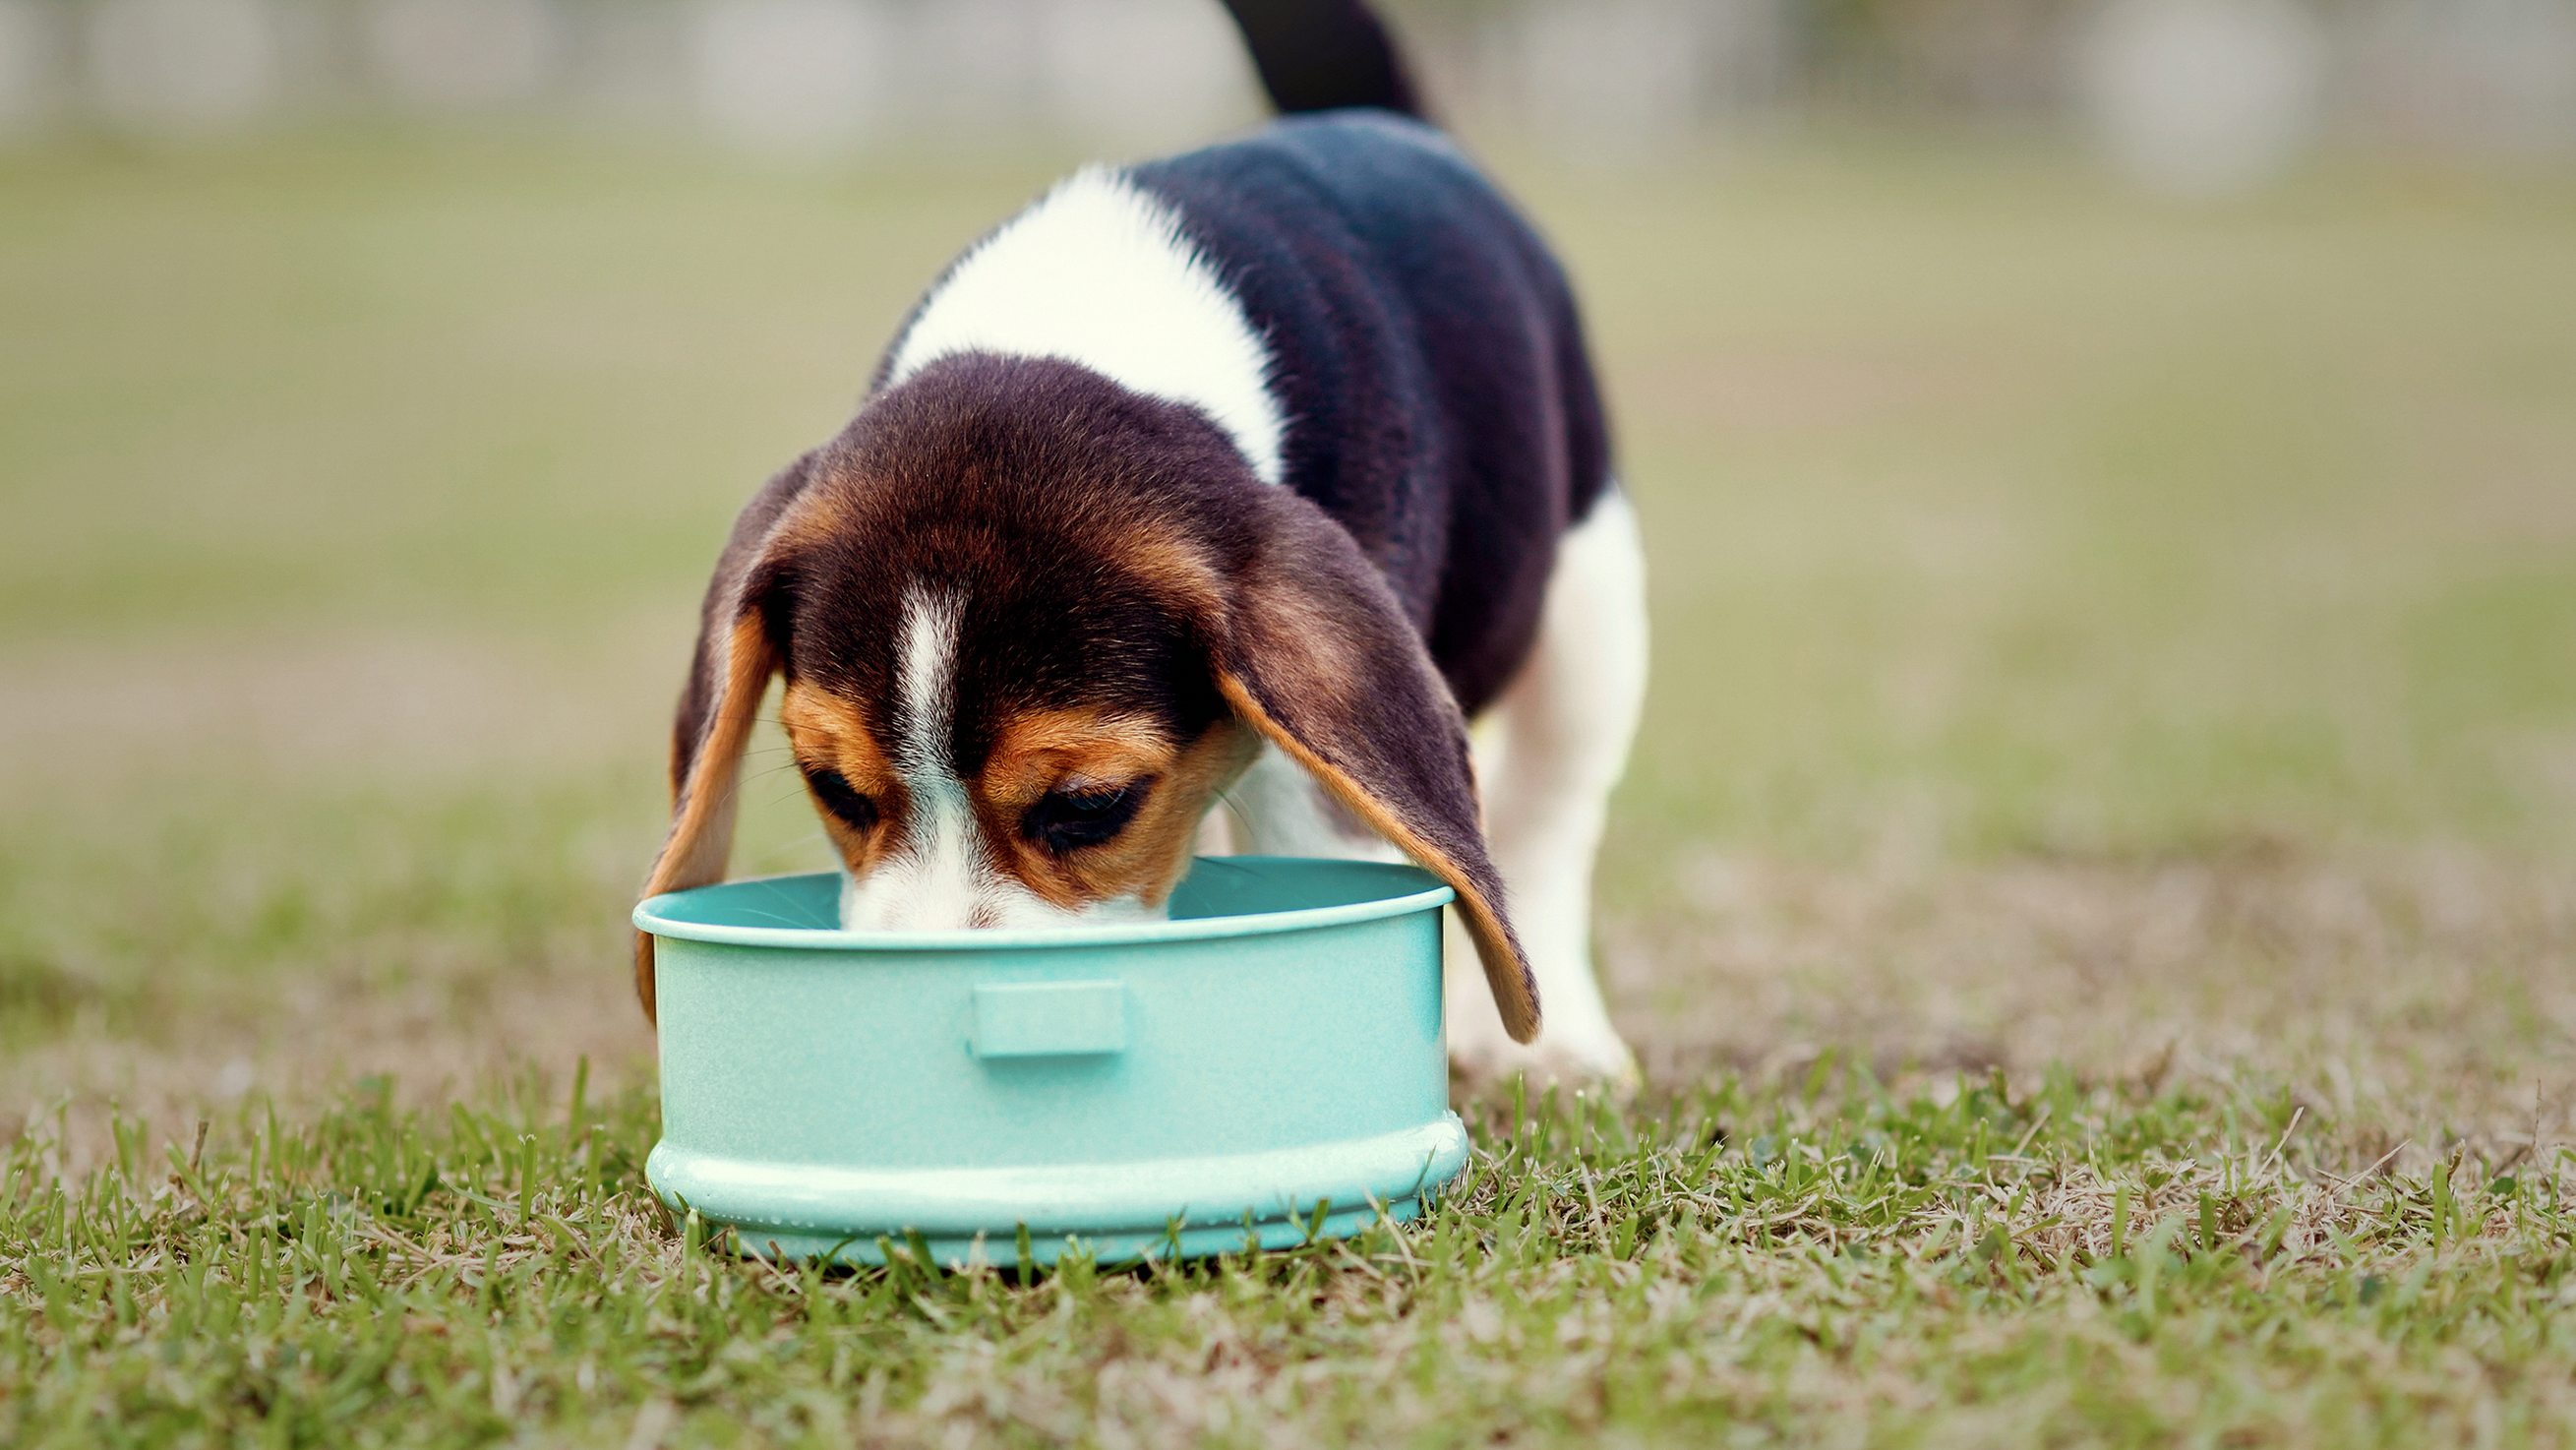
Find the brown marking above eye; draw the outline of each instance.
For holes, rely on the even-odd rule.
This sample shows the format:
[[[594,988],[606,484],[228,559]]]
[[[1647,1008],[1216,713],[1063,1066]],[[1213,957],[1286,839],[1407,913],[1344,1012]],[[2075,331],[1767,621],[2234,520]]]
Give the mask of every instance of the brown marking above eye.
[[[1026,712],[1005,721],[973,791],[1001,863],[1042,899],[1068,909],[1130,895],[1158,906],[1185,868],[1200,818],[1216,792],[1247,765],[1259,742],[1227,719],[1192,740],[1176,742],[1158,720],[1111,710],[1075,708]]]
[[[791,680],[785,691],[779,714],[797,766],[818,806],[828,833],[853,871],[863,870],[876,854],[899,844],[906,798],[900,783],[855,702],[804,680]]]
[[[1130,712],[1076,708],[1015,713],[1001,723],[978,783],[997,806],[1025,809],[1053,790],[1092,791],[1111,789],[1156,775],[1170,766],[1178,750],[1159,720]]]

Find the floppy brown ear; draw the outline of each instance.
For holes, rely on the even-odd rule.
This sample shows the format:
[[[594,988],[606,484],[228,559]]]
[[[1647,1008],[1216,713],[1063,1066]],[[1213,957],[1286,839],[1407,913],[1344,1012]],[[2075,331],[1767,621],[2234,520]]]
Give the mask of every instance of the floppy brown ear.
[[[1347,808],[1451,886],[1504,1025],[1515,1041],[1530,1043],[1540,1031],[1541,1011],[1536,982],[1506,913],[1503,885],[1485,847],[1462,713],[1392,592],[1344,530],[1303,499],[1280,492],[1267,497],[1261,543],[1235,582],[1224,628],[1214,645],[1217,687],[1240,717],[1307,770]]]
[[[765,607],[776,581],[766,566],[783,517],[811,480],[815,460],[809,454],[766,484],[740,515],[706,593],[691,673],[680,700],[673,731],[670,770],[673,799],[672,825],[644,888],[645,897],[715,883],[725,876],[735,828],[739,768],[762,698],[780,663]],[[654,938],[639,930],[635,942],[636,989],[648,1020],[655,1018]]]

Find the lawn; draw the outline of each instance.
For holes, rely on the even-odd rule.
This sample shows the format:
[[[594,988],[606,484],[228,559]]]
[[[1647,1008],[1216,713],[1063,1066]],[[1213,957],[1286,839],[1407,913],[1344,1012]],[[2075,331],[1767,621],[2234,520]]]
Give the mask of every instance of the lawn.
[[[1604,978],[1648,1079],[1633,1101],[1461,1085],[1477,1153],[1466,1184],[1421,1226],[1185,1270],[815,1275],[738,1263],[640,1188],[655,1121],[649,1035],[626,993],[621,924],[662,815],[659,757],[703,569],[748,490],[842,417],[903,306],[952,249],[1045,181],[1043,163],[772,170],[603,142],[315,135],[168,154],[65,141],[0,156],[0,1436],[10,1444],[688,1444],[1651,1441],[1902,1443],[2557,1444],[2576,1430],[2576,269],[2576,186],[2562,176],[2330,165],[2259,201],[2195,211],[2133,200],[2049,149],[1989,138],[1793,137],[1613,172],[1506,154],[1499,166],[1561,245],[1588,301],[1655,572],[1656,687],[1602,872]],[[736,870],[814,864],[818,836],[769,746]]]

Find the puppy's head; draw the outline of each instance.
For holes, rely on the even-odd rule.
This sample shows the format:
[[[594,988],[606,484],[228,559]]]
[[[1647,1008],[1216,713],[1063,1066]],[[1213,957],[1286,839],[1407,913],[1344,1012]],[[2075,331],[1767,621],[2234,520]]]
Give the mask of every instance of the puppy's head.
[[[729,851],[739,759],[770,677],[784,675],[781,717],[798,767],[848,872],[843,923],[884,929],[1004,926],[1152,915],[1184,872],[1200,818],[1266,739],[1290,754],[1349,808],[1453,886],[1507,1026],[1524,1042],[1538,1031],[1537,995],[1482,840],[1460,714],[1398,603],[1347,533],[1304,499],[1256,479],[1226,436],[1196,410],[1140,396],[1069,363],[968,355],[937,363],[871,401],[841,436],[773,479],[745,510],[717,567],[673,738],[674,824],[646,889],[654,894],[721,880]],[[637,987],[649,1015],[654,1002],[651,937],[638,937]]]

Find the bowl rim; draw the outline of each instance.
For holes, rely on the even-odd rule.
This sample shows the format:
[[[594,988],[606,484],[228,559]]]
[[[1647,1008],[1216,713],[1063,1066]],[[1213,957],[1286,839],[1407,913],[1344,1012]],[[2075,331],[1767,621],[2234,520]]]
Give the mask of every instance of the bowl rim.
[[[1336,905],[1195,918],[1043,927],[885,931],[789,926],[748,926],[697,922],[665,914],[667,902],[716,887],[757,886],[835,876],[834,872],[800,872],[732,880],[646,898],[630,913],[633,926],[655,937],[716,944],[823,951],[956,952],[1175,942],[1282,933],[1365,922],[1437,908],[1454,900],[1453,889],[1422,868],[1412,864],[1301,857],[1201,857],[1198,863],[1309,862],[1387,872],[1393,885],[1410,876],[1423,883],[1406,892]]]

